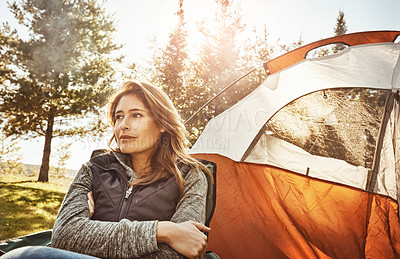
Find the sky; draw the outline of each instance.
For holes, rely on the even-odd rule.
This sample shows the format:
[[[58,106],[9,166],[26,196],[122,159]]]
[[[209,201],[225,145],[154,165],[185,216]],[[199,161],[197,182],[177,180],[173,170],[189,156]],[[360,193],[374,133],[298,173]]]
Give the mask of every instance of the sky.
[[[261,31],[265,24],[271,38],[275,40],[279,39],[283,43],[290,43],[302,38],[305,44],[332,36],[339,10],[344,11],[348,33],[364,31],[383,30],[400,30],[400,0],[279,0],[240,0],[243,17],[243,22],[247,24],[248,31],[254,27]],[[149,42],[154,39],[157,47],[162,47],[168,42],[168,35],[177,23],[175,13],[178,7],[178,0],[110,0],[105,3],[106,11],[113,15],[117,26],[117,31],[115,35],[115,42],[123,44],[122,52],[126,57],[126,61],[145,64],[151,57],[153,44]],[[214,0],[184,0],[185,19],[189,36],[189,44],[195,45],[199,40],[200,35],[197,25],[199,21],[211,21],[216,11]],[[76,170],[89,159],[92,149],[106,148],[107,139],[98,142],[84,139],[75,139],[71,148],[72,155],[67,167]],[[30,164],[41,164],[44,139],[32,139],[27,141],[20,141],[21,150],[23,154],[23,162]],[[7,8],[6,0],[0,0],[0,22],[9,21],[12,27],[22,33],[21,27],[18,26]],[[62,141],[54,138],[53,145],[55,151]]]

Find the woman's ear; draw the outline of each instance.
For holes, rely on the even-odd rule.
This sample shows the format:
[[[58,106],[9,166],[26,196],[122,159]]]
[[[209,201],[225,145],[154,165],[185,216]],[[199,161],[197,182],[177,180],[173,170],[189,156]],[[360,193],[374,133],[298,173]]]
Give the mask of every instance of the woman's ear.
[[[166,130],[163,128],[161,128],[160,131],[160,133],[164,133]]]

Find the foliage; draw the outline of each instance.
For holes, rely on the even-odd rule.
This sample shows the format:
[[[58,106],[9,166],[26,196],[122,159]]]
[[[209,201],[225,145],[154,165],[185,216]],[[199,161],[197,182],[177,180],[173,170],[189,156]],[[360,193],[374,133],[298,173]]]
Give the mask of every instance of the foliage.
[[[0,161],[13,160],[18,160],[22,159],[19,153],[20,148],[18,145],[17,141],[11,138],[6,136],[2,133],[0,133]]]
[[[17,160],[8,160],[0,162],[0,169],[2,174],[13,175],[20,174],[26,170],[26,166],[21,162]]]
[[[221,112],[231,107],[248,95],[266,79],[267,75],[262,65],[270,59],[275,52],[275,47],[270,43],[269,34],[265,25],[263,29],[261,36],[254,27],[251,36],[240,47],[239,56],[236,62],[237,77],[249,74],[230,87],[221,95],[224,100],[225,98],[225,105],[221,111]],[[215,116],[219,114],[216,112]],[[218,100],[214,101],[217,103]]]
[[[339,52],[343,50],[348,46],[342,43],[336,43],[330,45],[321,47],[316,49],[316,50],[310,52],[307,56],[308,57],[320,57],[330,55]],[[339,12],[334,30],[334,36],[338,36],[346,34],[347,30],[346,20],[344,18],[344,12],[340,10],[339,11]]]
[[[64,176],[67,171],[66,165],[71,156],[71,153],[70,148],[72,144],[73,143],[61,143],[57,148],[55,155],[56,161],[57,159],[57,164],[54,169],[54,174],[58,176]]]
[[[339,9],[339,14],[337,18],[336,27],[335,25],[334,32],[335,36],[338,36],[346,34],[347,30],[346,20],[344,18],[344,12],[340,10]],[[339,44],[335,44],[332,48],[333,53],[336,53],[344,49],[345,49],[346,46],[343,44],[337,43]]]
[[[262,66],[264,63],[271,59],[276,52],[276,46],[273,46],[270,41],[270,36],[266,27],[265,24],[261,36],[257,31],[255,27],[252,31],[251,37],[247,39],[242,48],[243,49],[242,54],[238,62],[240,67],[241,74],[244,74],[256,68],[256,70],[238,82],[236,86],[226,92],[227,95],[234,95],[238,97],[231,101],[229,106],[233,105],[237,102],[242,99],[250,93],[263,82],[267,78],[267,74]]]
[[[171,99],[181,116],[184,120],[188,119],[204,100],[204,94],[206,90],[203,85],[196,77],[189,65],[187,46],[187,38],[186,23],[184,17],[183,0],[180,0],[178,10],[176,14],[178,21],[176,26],[171,32],[169,36],[169,41],[165,49],[159,49],[155,52],[152,63],[155,68],[152,81],[163,88],[163,89]],[[188,126],[189,132],[193,135],[190,129],[195,127]]]
[[[161,50],[160,57],[156,57],[154,60],[154,65],[156,69],[156,73],[155,80],[157,84],[161,85],[164,91],[170,97],[181,116],[185,118],[186,117],[185,100],[187,96],[187,90],[184,86],[187,57],[188,59],[186,36],[187,38],[187,32],[185,28],[184,12],[183,7],[183,0],[180,0],[178,10],[176,14],[178,19],[178,23],[175,29],[169,34],[169,43],[164,50]]]
[[[297,39],[297,40],[289,44],[283,43],[280,42],[280,39],[278,39],[278,43],[277,44],[281,51],[286,52],[288,52],[297,48],[303,45],[304,42],[301,36]]]
[[[276,50],[270,42],[269,35],[265,26],[260,36],[255,28],[251,37],[244,40],[242,36],[247,26],[242,21],[240,2],[232,0],[215,0],[215,4],[218,8],[214,16],[214,20],[202,21],[198,23],[198,27],[203,36],[203,40],[198,47],[196,51],[189,53],[187,49],[187,40],[188,34],[185,27],[183,0],[179,0],[179,6],[177,14],[178,23],[169,36],[169,41],[165,48],[157,49],[154,55],[152,64],[155,69],[149,72],[151,81],[161,86],[171,98],[184,120],[189,118],[207,101],[214,97],[224,88],[240,77],[258,67],[255,71],[232,86],[208,105],[202,109],[201,113],[186,124],[191,144],[195,142],[209,120],[238,102],[255,89],[266,78],[266,74],[261,65],[272,57]],[[285,51],[303,44],[301,39],[289,45],[282,44],[278,46]],[[139,69],[135,65],[131,71],[136,75]]]
[[[241,9],[239,4],[232,0],[215,0],[218,9],[215,15],[215,19],[209,22],[203,21],[198,24],[200,32],[204,35],[204,40],[198,52],[197,59],[193,59],[188,66],[189,74],[186,82],[191,102],[187,107],[190,111],[188,115],[191,115],[199,109],[201,105],[221,91],[226,86],[243,74],[239,63],[240,55],[240,45],[238,39],[239,35],[244,31],[246,26],[242,21]],[[210,118],[214,117],[226,109],[231,103],[235,103],[244,96],[240,93],[243,88],[236,88],[233,92],[227,93],[218,97],[209,105],[203,109],[202,115],[191,121],[187,126],[190,135],[190,139],[193,144],[202,131]]]
[[[16,32],[11,30],[9,24],[4,24],[0,30],[0,63],[1,87],[0,112],[5,123],[4,131],[7,136],[38,137],[45,137],[45,143],[42,164],[39,176],[39,181],[48,181],[49,163],[52,137],[78,135],[80,136],[98,134],[104,131],[104,126],[101,121],[99,111],[112,91],[111,84],[114,72],[113,64],[121,60],[111,54],[121,47],[114,44],[112,35],[115,30],[113,20],[96,1],[90,0],[79,1],[65,0],[46,1],[42,0],[27,0],[22,2],[9,4],[10,9],[20,24],[24,25],[29,33],[29,38],[25,40],[19,37]]]
[[[20,147],[18,146],[18,142],[11,138],[5,136],[2,132],[0,135],[0,172],[3,174],[13,175],[22,173],[26,169],[22,162],[21,163],[22,158],[20,152]]]
[[[240,33],[244,31],[246,26],[242,21],[241,10],[239,4],[232,0],[215,0],[218,10],[215,15],[215,19],[212,23],[213,27],[204,20],[200,25],[200,30],[205,38],[204,42],[200,49],[199,58],[196,65],[202,69],[194,69],[196,77],[202,81],[206,91],[206,97],[210,97],[214,96],[227,85],[233,81],[241,75],[238,64],[240,49],[238,42],[238,37]],[[221,96],[215,101],[219,105],[212,105],[208,112],[210,116],[214,116],[225,110],[228,100],[226,96]],[[237,96],[228,96],[232,98],[241,98]]]

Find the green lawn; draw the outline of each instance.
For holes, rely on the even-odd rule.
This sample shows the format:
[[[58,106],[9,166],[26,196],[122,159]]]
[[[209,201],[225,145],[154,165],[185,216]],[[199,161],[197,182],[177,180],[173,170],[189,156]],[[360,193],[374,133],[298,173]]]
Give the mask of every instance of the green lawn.
[[[0,240],[3,240],[15,237],[29,234],[52,228],[57,214],[65,194],[72,179],[60,178],[50,179],[50,183],[44,183],[36,182],[37,177],[15,176],[0,176]]]

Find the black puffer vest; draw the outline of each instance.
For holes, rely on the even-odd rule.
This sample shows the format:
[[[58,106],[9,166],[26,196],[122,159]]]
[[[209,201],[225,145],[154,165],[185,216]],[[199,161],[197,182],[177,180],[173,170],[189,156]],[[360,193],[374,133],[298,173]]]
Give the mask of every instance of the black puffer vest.
[[[148,220],[170,220],[174,213],[180,197],[178,184],[176,182],[175,177],[163,178],[149,185],[129,187],[129,178],[124,167],[120,163],[114,155],[110,153],[106,153],[95,157],[90,160],[93,176],[92,185],[92,189],[95,206],[95,212],[91,219],[106,221],[111,221],[115,222],[125,218],[131,220],[137,220],[141,221]],[[189,170],[189,166],[183,166],[180,170],[184,176]]]

